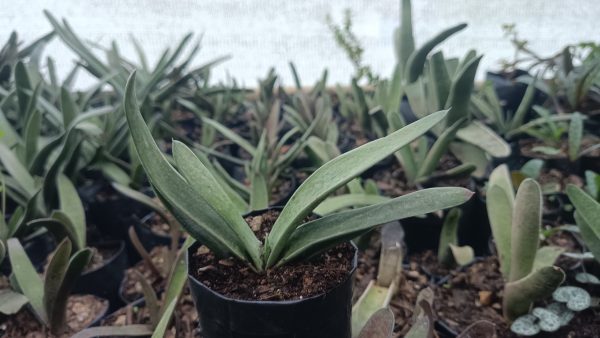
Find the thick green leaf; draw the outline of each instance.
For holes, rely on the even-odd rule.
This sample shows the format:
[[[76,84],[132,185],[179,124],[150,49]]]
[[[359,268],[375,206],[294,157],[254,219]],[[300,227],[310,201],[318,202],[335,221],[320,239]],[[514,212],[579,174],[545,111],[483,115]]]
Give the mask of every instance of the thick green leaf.
[[[2,263],[6,255],[6,248],[4,243],[0,239],[0,263]]]
[[[60,327],[66,315],[67,309],[67,304],[70,293],[77,280],[84,270],[92,258],[92,254],[91,250],[86,248],[77,252],[70,258],[66,272],[65,272],[63,280],[57,293],[55,302],[53,305],[53,313],[49,314],[49,323],[51,330],[56,331],[54,330]]]
[[[532,272],[523,278],[506,284],[504,294],[503,307],[504,317],[511,321],[529,312],[532,303],[549,297],[554,291],[565,279],[565,274],[560,268],[552,266],[543,268]]]
[[[265,245],[268,257],[267,265],[272,266],[277,262],[283,249],[287,245],[287,241],[301,221],[323,200],[332,192],[378,162],[395,152],[426,132],[446,116],[447,111],[439,111],[419,120],[387,136],[371,142],[339,156],[320,167],[297,189],[278,218],[270,233]]]
[[[16,86],[19,112],[22,119],[26,119],[26,114],[28,105],[30,100],[30,96],[29,91],[33,89],[25,65],[20,61],[16,64],[14,72],[15,86]]]
[[[446,216],[441,230],[439,243],[438,250],[438,262],[448,267],[452,267],[455,263],[450,248],[450,244],[457,245],[458,243],[458,232],[457,234],[460,219],[462,215],[462,210],[458,208],[452,208]]]
[[[583,134],[583,117],[579,112],[574,113],[570,123],[568,138],[568,152],[570,160],[574,161],[578,158]]]
[[[528,178],[523,181],[519,187],[515,198],[512,222],[511,249],[511,265],[509,281],[513,282],[525,277],[532,271],[538,247],[539,237],[539,232],[541,228],[542,206],[542,195],[541,188],[536,181]]]
[[[469,61],[459,72],[456,76],[452,84],[445,108],[449,108],[449,110],[445,125],[450,126],[460,119],[469,117],[469,107],[474,84],[474,81],[478,66],[482,56],[479,56]]]
[[[16,238],[10,238],[7,242],[7,247],[13,273],[19,288],[27,298],[31,306],[42,321],[48,322],[48,317],[44,305],[43,299],[44,285],[42,281],[18,239]]]
[[[69,91],[65,87],[61,87],[61,108],[63,115],[63,125],[66,131],[72,122],[75,118],[77,114],[77,110],[76,110],[74,102]]]
[[[296,229],[288,242],[289,243],[283,254],[283,259],[278,263],[281,265],[300,256],[306,257],[311,256],[336,244],[350,239],[367,231],[378,225],[409,217],[422,215],[435,211],[459,205],[470,199],[473,193],[465,188],[432,188],[422,190],[392,199],[392,200],[374,205],[332,214],[304,224]]]
[[[411,83],[417,80],[417,79],[422,73],[428,54],[439,44],[457,32],[467,27],[467,24],[463,23],[447,29],[443,31],[428,41],[422,46],[411,54],[407,62],[406,69],[407,69],[406,76],[407,83]]]
[[[76,245],[78,249],[80,249],[86,246],[86,235],[87,225],[85,215],[85,213],[82,202],[75,187],[69,178],[61,174],[57,179],[57,186],[60,210],[67,216],[72,224],[77,236],[77,240]]]
[[[401,19],[400,26],[395,33],[396,51],[397,63],[400,67],[400,72],[405,67],[409,59],[415,48],[415,44],[413,34],[411,0],[402,0],[401,7]]]
[[[443,133],[439,136],[428,152],[418,172],[418,178],[428,178],[432,174],[439,164],[441,158],[446,153],[449,146],[459,129],[466,120],[465,118],[461,118],[448,128],[445,129]]]
[[[27,297],[21,294],[10,289],[4,289],[0,291],[0,313],[7,316],[15,314],[20,311],[22,307],[28,303]]]
[[[538,79],[537,74],[529,84],[521,101],[515,113],[510,122],[510,130],[516,129],[522,126],[527,112],[530,110],[533,99],[535,95],[536,88],[536,84]]]
[[[24,163],[28,166],[33,162],[35,154],[37,153],[38,145],[38,140],[40,136],[40,132],[42,119],[41,113],[35,109],[29,116],[25,128],[24,135],[25,147],[23,148],[24,152],[24,156],[22,158]]]
[[[596,261],[600,262],[600,237],[598,237],[592,228],[582,216],[579,212],[575,212],[574,216],[577,224],[579,227],[581,235],[587,247],[590,251],[593,256],[596,260]]]
[[[451,86],[451,81],[449,73],[445,63],[444,57],[441,51],[432,55],[431,59],[429,63],[430,67],[431,80],[434,90],[434,94],[436,101],[436,109],[443,109],[446,102],[447,101]]]
[[[160,319],[160,310],[159,301],[155,291],[150,283],[142,274],[137,271],[136,270],[134,274],[136,281],[141,284],[146,309],[148,310],[150,317],[150,322],[152,326],[156,326]]]
[[[450,145],[450,150],[453,155],[462,163],[470,163],[476,167],[475,171],[471,174],[473,177],[480,178],[484,178],[487,172],[488,168],[489,160],[485,152],[480,148],[476,146],[469,143],[459,142],[452,142]]]
[[[58,246],[52,256],[45,274],[43,299],[45,310],[49,317],[48,319],[48,323],[54,333],[58,332],[64,325],[65,321],[66,312],[64,308],[60,308],[60,304],[66,304],[66,302],[58,299],[59,294],[69,263],[72,248],[71,243],[68,239],[64,239]]]
[[[26,193],[27,197],[31,198],[37,191],[35,182],[33,177],[30,175],[28,170],[9,148],[4,144],[0,143],[0,161],[7,172],[12,177],[18,182],[24,193]]]
[[[59,211],[54,211],[50,218],[38,218],[31,221],[26,225],[34,231],[42,227],[46,229],[54,236],[57,241],[61,241],[65,238],[68,238],[71,242],[76,244],[78,240],[77,233],[74,228],[73,224],[69,221],[68,217],[63,212]],[[76,247],[77,250],[82,249],[77,247]]]
[[[330,197],[326,199],[314,209],[314,213],[321,215],[326,215],[341,210],[352,207],[362,206],[366,206],[388,201],[391,198],[384,196],[362,193],[353,193]]]
[[[261,243],[256,237],[239,212],[229,197],[212,174],[196,156],[187,146],[180,142],[174,140],[173,145],[173,155],[180,173],[184,176],[190,186],[194,189],[198,196],[206,200],[206,203],[220,215],[226,224],[235,233],[237,237],[243,244],[247,254],[251,257],[254,264],[258,267],[261,265],[260,250]]]
[[[600,204],[587,194],[580,188],[574,185],[568,185],[566,191],[570,200],[576,208],[576,212],[585,223],[593,232],[597,238],[600,238]]]
[[[501,270],[504,277],[508,278],[510,272],[511,252],[511,234],[513,213],[514,201],[514,192],[510,175],[506,165],[501,165],[491,173],[488,185],[486,205],[489,219],[499,258]]]
[[[503,158],[509,156],[511,153],[510,145],[491,129],[479,121],[473,121],[457,132],[457,138],[476,146],[482,149],[492,156],[498,158]]]
[[[140,113],[135,94],[135,72],[133,72],[127,84],[124,107],[130,132],[134,142],[137,153],[149,179],[163,203],[173,214],[187,231],[195,238],[201,241],[219,255],[227,257],[230,253],[243,260],[248,260],[240,239],[236,236],[227,223],[190,185],[171,165],[161,152],[154,140]]]

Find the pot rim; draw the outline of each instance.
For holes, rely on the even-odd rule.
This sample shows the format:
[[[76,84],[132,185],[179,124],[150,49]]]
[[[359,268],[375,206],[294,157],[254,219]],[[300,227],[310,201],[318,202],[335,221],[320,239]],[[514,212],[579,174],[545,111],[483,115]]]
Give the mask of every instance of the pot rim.
[[[188,278],[191,282],[196,284],[205,289],[213,295],[224,301],[240,304],[245,304],[249,305],[253,304],[270,305],[293,305],[308,301],[314,300],[322,297],[345,284],[353,277],[358,265],[358,248],[353,241],[347,242],[354,248],[354,254],[352,260],[352,269],[348,272],[346,276],[342,281],[332,288],[313,296],[300,299],[274,301],[264,300],[251,300],[239,299],[228,297],[215,291],[198,280],[190,273],[189,262],[190,251],[197,248],[201,243],[197,241],[186,250],[186,258],[185,256],[187,266]],[[284,207],[274,206],[265,209],[257,210],[249,212],[243,215],[243,217],[256,215],[273,209],[280,210]]]
[[[88,247],[95,247],[93,248],[106,247],[117,246],[117,251],[108,259],[103,262],[103,264],[93,269],[85,271],[82,275],[84,275],[95,272],[101,269],[114,262],[120,255],[124,253],[125,247],[125,242],[122,240],[110,240],[112,241],[107,241],[99,243],[92,245],[88,245]]]

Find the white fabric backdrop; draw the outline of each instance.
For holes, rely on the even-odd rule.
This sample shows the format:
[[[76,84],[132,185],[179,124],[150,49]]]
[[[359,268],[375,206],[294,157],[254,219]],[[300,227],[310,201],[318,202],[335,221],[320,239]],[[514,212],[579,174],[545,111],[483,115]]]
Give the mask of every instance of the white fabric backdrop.
[[[154,61],[166,46],[172,46],[187,32],[204,33],[203,49],[195,61],[198,65],[220,55],[231,55],[233,59],[218,67],[214,78],[223,80],[228,72],[246,85],[252,86],[272,65],[283,75],[285,84],[292,84],[287,64],[290,60],[295,62],[305,84],[313,84],[325,67],[329,69],[331,82],[347,83],[352,70],[350,63],[336,46],[325,22],[327,12],[339,20],[345,8],[351,8],[354,14],[355,31],[364,43],[366,63],[372,65],[376,73],[389,74],[394,61],[391,35],[399,20],[399,3],[395,0],[349,0],[337,1],[317,0],[295,1],[267,0],[217,0],[213,1],[187,0],[168,1],[138,0],[0,0],[0,16],[2,20],[1,41],[6,41],[11,30],[17,30],[23,40],[30,41],[51,29],[43,14],[42,9],[48,9],[57,17],[65,17],[80,36],[105,46],[112,40],[117,41],[123,54],[133,58],[135,54],[129,40],[129,34],[136,36],[147,52],[150,61]],[[413,0],[413,20],[417,43],[421,43],[443,28],[459,22],[469,22],[469,27],[446,42],[443,49],[448,55],[461,56],[471,47],[486,54],[479,70],[497,67],[499,59],[511,56],[512,48],[503,35],[501,28],[502,23],[516,23],[521,36],[531,41],[531,47],[543,54],[553,52],[565,44],[588,40],[600,41],[600,3],[596,0],[566,1],[562,0],[500,1],[467,0],[463,1],[441,0]],[[73,55],[56,39],[47,49],[47,53],[55,57],[59,71],[63,74],[72,66]],[[89,78],[80,75],[77,86],[83,87],[91,83]]]

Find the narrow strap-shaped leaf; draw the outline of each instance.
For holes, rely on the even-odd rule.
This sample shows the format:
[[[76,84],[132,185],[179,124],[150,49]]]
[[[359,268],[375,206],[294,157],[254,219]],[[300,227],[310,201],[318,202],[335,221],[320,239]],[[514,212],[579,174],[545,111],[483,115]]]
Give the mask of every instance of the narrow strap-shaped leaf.
[[[201,122],[208,124],[220,133],[226,138],[230,140],[238,145],[253,156],[257,149],[246,140],[237,134],[237,133],[218,122],[209,118],[204,117]]]
[[[68,267],[72,248],[71,243],[68,239],[64,239],[58,246],[53,255],[46,270],[44,284],[44,292],[43,299],[45,310],[49,317],[48,323],[53,331],[56,332],[64,325],[66,313],[59,307],[54,307],[59,304],[60,306],[58,298],[60,289]]]
[[[0,240],[0,264],[2,263],[6,255],[6,248],[4,243]]]
[[[454,265],[454,260],[450,249],[450,245],[458,245],[458,235],[457,233],[460,219],[462,215],[462,210],[458,208],[453,208],[446,216],[444,220],[440,235],[440,239],[438,249],[438,262],[446,266],[450,266]]]
[[[160,319],[160,312],[159,301],[155,291],[152,286],[140,272],[135,271],[134,275],[136,280],[141,284],[146,307],[149,313],[150,317],[150,322],[152,326],[156,326]]]
[[[59,211],[54,211],[51,216],[51,218],[38,218],[31,221],[26,224],[33,232],[41,227],[42,227],[48,230],[58,241],[62,241],[64,238],[68,238],[72,243],[77,243],[77,235],[75,231],[71,222],[63,222],[64,219],[68,219],[66,215]]]
[[[521,101],[517,109],[510,122],[510,130],[513,130],[521,126],[528,111],[530,110],[536,90],[536,85],[538,78],[537,74],[529,84]]]
[[[203,199],[199,198],[197,192],[191,188],[189,184],[171,165],[165,158],[156,144],[140,113],[135,94],[135,72],[132,72],[127,84],[124,107],[130,132],[134,142],[137,153],[149,179],[163,203],[173,214],[190,234],[221,255],[232,254],[243,260],[247,258],[240,240],[233,232],[230,227],[212,208],[205,204]]]
[[[412,8],[410,0],[402,0],[401,7],[401,17],[400,26],[397,31],[395,37],[397,62],[400,66],[400,70],[406,66],[411,55],[414,51],[415,45],[413,33],[412,16]]]
[[[154,330],[154,333],[152,334],[152,338],[159,338],[164,337],[166,331],[171,318],[173,312],[177,303],[177,299],[173,299],[168,305],[163,315],[158,323],[158,324]]]
[[[404,218],[426,214],[435,211],[459,205],[470,199],[473,193],[465,188],[435,188],[425,189],[392,199],[392,200],[374,205],[332,214],[302,225],[293,233],[283,254],[283,258],[279,263],[280,265],[299,257],[311,256],[344,240],[348,240],[378,225]]]
[[[70,93],[65,87],[61,87],[61,108],[63,115],[63,124],[66,131],[74,119],[77,113],[77,111],[75,107],[75,103],[74,103]]]
[[[326,215],[346,208],[360,206],[367,206],[388,201],[391,198],[384,196],[367,194],[363,193],[352,193],[332,197],[325,199],[318,207],[314,209],[314,212],[319,215]]]
[[[465,117],[469,118],[469,108],[470,100],[473,89],[475,77],[480,60],[484,56],[479,56],[469,61],[460,71],[455,78],[452,84],[445,107],[450,109],[446,121],[446,126],[450,126],[460,119]]]
[[[84,208],[81,200],[75,187],[69,178],[61,174],[57,179],[57,187],[60,209],[70,220],[77,235],[77,248],[81,249],[86,246],[86,232],[87,226]]]
[[[10,238],[7,242],[7,247],[13,273],[18,284],[19,288],[28,299],[30,304],[38,316],[43,321],[47,323],[48,319],[45,309],[43,299],[44,285],[42,281],[18,239],[16,238]]]
[[[70,293],[80,275],[81,275],[92,258],[92,254],[91,250],[86,248],[75,253],[68,262],[68,266],[64,276],[63,280],[57,293],[55,302],[53,308],[53,313],[49,315],[49,324],[52,331],[55,332],[57,328],[59,328],[66,315],[67,309],[67,304]]]
[[[10,289],[4,289],[0,291],[0,313],[8,316],[13,315],[20,311],[28,302],[27,297],[20,293],[14,291]]]
[[[34,109],[29,116],[25,127],[24,136],[25,145],[23,149],[24,150],[24,154],[22,158],[24,163],[28,166],[33,162],[35,154],[37,153],[39,136],[40,136],[40,132],[42,119],[41,113],[36,109]]]
[[[568,185],[566,190],[570,200],[576,208],[576,214],[578,214],[595,234],[597,238],[600,238],[600,204],[580,188],[574,185]]]
[[[459,130],[456,135],[459,139],[476,146],[480,148],[490,155],[497,158],[503,158],[509,156],[511,153],[510,145],[495,132],[483,123],[479,121],[475,120]]]
[[[173,141],[173,154],[179,171],[197,193],[199,198],[205,199],[207,204],[215,210],[224,220],[226,224],[237,236],[242,243],[255,264],[260,267],[260,242],[242,217],[233,203],[213,175],[187,146],[179,141]]]
[[[500,186],[494,185],[488,187],[487,194],[487,200],[486,205],[489,219],[500,263],[501,270],[504,277],[508,278],[510,272],[511,250],[511,227],[512,221],[513,205],[506,192]]]
[[[570,161],[575,161],[579,156],[579,152],[581,147],[581,143],[583,135],[583,117],[579,112],[575,112],[569,126],[568,141],[568,152]]]
[[[24,191],[31,197],[35,194],[36,190],[36,186],[34,178],[30,175],[28,170],[9,148],[4,144],[0,142],[0,161],[7,172],[12,177],[16,180]]]
[[[429,63],[430,67],[431,81],[433,84],[435,91],[435,97],[437,101],[436,109],[443,109],[446,102],[448,98],[451,86],[451,81],[450,76],[448,72],[444,58],[443,54],[441,51],[432,55],[431,59]]]
[[[180,297],[183,289],[186,284],[188,274],[186,256],[187,249],[196,242],[192,237],[188,237],[177,254],[174,264],[170,273],[163,299],[164,304],[170,304],[177,301]],[[166,317],[171,317],[173,312],[172,308],[162,306],[161,321]]]
[[[26,119],[26,113],[30,97],[28,93],[32,88],[31,82],[27,72],[27,70],[23,62],[19,61],[15,67],[14,73],[15,85],[17,92],[17,98],[20,115],[22,119]]]
[[[424,178],[430,176],[434,171],[437,167],[442,157],[447,151],[450,144],[455,137],[457,132],[466,120],[466,118],[461,118],[448,128],[440,135],[431,148],[427,153],[427,155],[420,168],[418,174],[418,178]]]
[[[592,225],[588,224],[586,220],[582,217],[580,213],[576,211],[574,215],[575,220],[580,230],[581,237],[582,237],[588,249],[596,260],[598,262],[600,262],[600,237],[595,232],[600,230],[596,224],[596,229],[592,229]]]
[[[297,189],[281,213],[271,231],[265,245],[269,256],[268,261],[268,266],[275,264],[292,233],[303,219],[323,200],[332,192],[375,164],[411,142],[418,137],[422,135],[446,116],[447,111],[440,111],[423,118],[387,136],[371,142],[339,156],[320,167]]]
[[[446,29],[428,41],[422,46],[411,54],[407,62],[406,70],[406,75],[407,83],[411,83],[417,80],[417,79],[422,73],[428,54],[439,44],[457,32],[467,27],[467,24],[463,23]]]

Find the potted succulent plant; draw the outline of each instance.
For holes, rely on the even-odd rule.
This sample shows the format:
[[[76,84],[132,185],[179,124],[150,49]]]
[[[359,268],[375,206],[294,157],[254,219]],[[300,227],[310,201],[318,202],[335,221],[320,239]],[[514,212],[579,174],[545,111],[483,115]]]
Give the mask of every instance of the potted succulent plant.
[[[381,203],[319,218],[311,214],[315,207],[331,193],[385,157],[390,155],[427,131],[445,118],[447,111],[434,113],[394,133],[339,156],[321,167],[302,184],[283,208],[251,213],[245,220],[214,177],[190,149],[180,142],[173,142],[174,167],[163,155],[152,138],[140,112],[135,94],[135,72],[127,83],[124,107],[134,145],[151,184],[164,204],[188,233],[199,242],[188,250],[188,268],[190,285],[201,321],[204,337],[260,336],[309,337],[350,337],[351,277],[356,266],[355,249],[348,241],[380,224],[462,204],[471,197],[472,192],[463,188],[446,188],[426,189]],[[227,289],[228,280],[239,281],[233,288],[238,290]],[[331,273],[330,279],[325,278],[321,271]],[[294,282],[290,274],[301,278]],[[320,285],[315,288],[309,287],[313,282]]]

